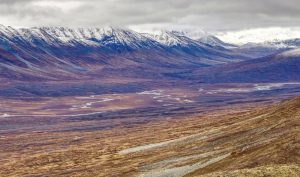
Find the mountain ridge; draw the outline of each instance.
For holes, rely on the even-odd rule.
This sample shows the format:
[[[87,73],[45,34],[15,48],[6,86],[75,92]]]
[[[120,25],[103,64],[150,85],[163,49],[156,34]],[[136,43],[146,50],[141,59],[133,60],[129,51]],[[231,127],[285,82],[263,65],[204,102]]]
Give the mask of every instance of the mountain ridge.
[[[285,78],[289,80],[298,80],[296,68],[298,67],[298,60],[294,59],[286,61],[273,59],[281,55],[296,54],[292,51],[286,53],[290,48],[263,47],[255,44],[249,47],[245,47],[231,46],[214,37],[206,36],[215,40],[216,45],[205,43],[187,37],[184,32],[172,31],[166,31],[156,35],[140,33],[131,30],[110,27],[104,28],[74,28],[52,27],[32,28],[28,29],[24,28],[17,29],[10,27],[0,26],[0,77],[13,80],[61,80],[106,77],[129,77],[147,79],[184,79],[208,82],[243,82],[266,81],[270,79],[273,81],[283,81]],[[290,44],[297,45],[299,40],[295,39],[291,41],[281,41]],[[261,77],[256,73],[261,73],[263,77]]]
[[[24,79],[34,77],[49,78],[49,76],[56,78],[67,78],[82,74],[102,75],[110,68],[125,70],[129,72],[137,71],[134,75],[140,75],[142,69],[162,70],[163,67],[167,71],[170,67],[174,69],[179,68],[195,68],[239,61],[248,58],[240,54],[232,51],[223,47],[217,47],[194,40],[174,32],[168,32],[164,33],[160,36],[154,36],[138,33],[132,30],[108,27],[109,28],[67,28],[59,27],[23,28],[17,29],[10,27],[0,26],[0,58],[2,61],[0,65],[0,76],[3,76],[14,79]],[[114,74],[119,75],[120,70]],[[94,69],[98,70],[96,74]]]

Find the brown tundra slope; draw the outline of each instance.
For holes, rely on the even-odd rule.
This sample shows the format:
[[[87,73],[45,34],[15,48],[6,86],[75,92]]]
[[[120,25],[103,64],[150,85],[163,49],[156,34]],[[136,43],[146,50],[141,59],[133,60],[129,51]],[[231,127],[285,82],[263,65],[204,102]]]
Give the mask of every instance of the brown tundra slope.
[[[157,156],[159,160],[153,162],[142,167],[138,176],[197,176],[210,173],[217,171],[229,171],[268,165],[266,166],[289,164],[297,166],[288,170],[283,167],[277,169],[284,171],[293,170],[290,174],[286,171],[284,174],[299,176],[300,150],[300,135],[299,131],[300,109],[300,97],[268,108],[253,111],[240,115],[232,115],[224,118],[217,122],[203,126],[200,132],[195,134],[171,140],[149,145],[136,147],[129,149],[123,150],[121,154],[130,154],[134,157],[135,154],[151,155],[152,158]],[[274,171],[274,173],[268,173],[272,176],[278,176],[279,172]],[[221,176],[222,173],[214,176]],[[161,160],[161,156],[166,156],[162,159]],[[237,172],[235,176],[239,176]]]
[[[257,107],[253,106],[246,108],[229,107],[225,110],[203,115],[196,115],[184,118],[156,121],[131,127],[122,126],[116,129],[88,131],[58,132],[35,132],[7,134],[1,136],[0,153],[0,176],[98,176],[102,177],[115,176],[130,177],[134,176],[147,177],[165,177],[220,176],[299,176],[300,152],[300,98],[291,100],[269,106]]]
[[[200,175],[203,177],[298,177],[300,173],[300,166],[298,165],[272,165],[268,166],[265,166],[247,169],[236,170],[232,171],[219,172],[211,173],[204,175]]]
[[[188,176],[199,176],[207,174],[203,176],[222,176],[226,177],[235,176],[243,176],[247,177],[256,176],[300,176],[300,97],[292,100],[284,102],[280,104],[267,109],[264,109],[258,112],[257,116],[250,115],[243,118],[244,120],[234,122],[226,127],[223,135],[215,137],[212,141],[216,148],[224,147],[230,154],[229,156],[218,162],[210,165],[202,169],[199,169],[187,175]]]
[[[218,171],[222,172],[210,175],[213,176],[242,176],[248,171],[244,169],[259,167],[261,168],[250,170],[245,176],[300,176],[299,170],[300,158],[300,131],[299,127],[300,121],[300,97],[271,107],[251,112],[238,116],[225,117],[220,121],[204,127],[201,133],[196,134],[169,142],[165,145],[157,144],[159,146],[157,149],[149,147],[127,150],[127,153],[136,150],[135,153],[146,153],[146,150],[156,152],[151,155],[155,156],[160,153],[173,154],[166,160],[156,162],[146,166],[146,171],[142,172],[139,176],[200,176]],[[236,171],[231,175],[227,172]]]

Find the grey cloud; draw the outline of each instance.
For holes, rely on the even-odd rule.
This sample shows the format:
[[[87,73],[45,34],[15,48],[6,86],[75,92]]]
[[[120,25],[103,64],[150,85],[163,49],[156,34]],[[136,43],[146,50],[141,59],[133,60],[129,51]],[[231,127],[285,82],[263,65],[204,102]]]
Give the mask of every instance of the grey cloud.
[[[160,24],[167,24],[171,26],[185,25],[197,27],[205,30],[214,31],[235,30],[249,28],[276,26],[300,26],[300,7],[297,0],[236,0],[188,0],[190,1],[177,0],[85,0],[0,0],[0,23],[4,23],[4,25],[21,26],[56,26],[89,27],[112,25],[117,26],[135,26],[135,27],[152,24],[156,26]],[[45,6],[37,6],[36,2],[46,2]],[[79,5],[69,8],[73,3],[79,3]],[[61,5],[53,5],[57,3]],[[48,7],[47,3],[51,4]]]

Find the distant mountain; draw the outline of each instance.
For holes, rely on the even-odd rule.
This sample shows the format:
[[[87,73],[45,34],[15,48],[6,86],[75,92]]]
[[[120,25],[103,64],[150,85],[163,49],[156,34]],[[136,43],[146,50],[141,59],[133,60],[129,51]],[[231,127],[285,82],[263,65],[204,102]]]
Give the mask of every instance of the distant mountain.
[[[261,43],[249,43],[242,45],[238,47],[232,48],[232,52],[233,51],[237,53],[242,53],[247,56],[251,58],[259,58],[264,57],[285,51],[290,50],[288,49],[299,48],[300,46],[300,39],[296,38],[294,39],[282,40],[278,40],[268,41]]]
[[[192,39],[178,32],[165,32],[160,35],[143,34],[130,30],[110,27],[106,28],[66,28],[50,27],[19,29],[4,26],[0,26],[0,76],[15,79],[59,79],[74,78],[90,76],[96,77],[108,75],[127,75],[132,77],[139,76],[156,78],[161,72],[172,72],[177,69],[187,69],[211,66],[221,64],[240,61],[249,59],[250,58],[225,47],[212,45],[207,42]],[[223,45],[222,42],[214,38],[215,41]],[[152,74],[143,74],[147,71]]]
[[[234,52],[238,53],[242,53],[247,56],[254,59],[259,58],[265,57],[271,55],[284,51],[289,49],[285,47],[279,47],[278,45],[262,43],[249,43],[232,49]]]
[[[268,45],[279,48],[299,48],[300,46],[300,38],[296,38],[292,39],[284,40],[280,41],[278,40],[270,42],[266,42],[265,45]]]
[[[300,81],[300,77],[299,73],[300,69],[300,49],[297,48],[266,57],[262,58],[245,61],[217,66],[208,69],[193,71],[192,74],[181,75],[177,77],[192,78],[204,82],[222,83],[235,82],[242,82],[246,83],[251,82],[285,82]]]
[[[213,35],[203,31],[199,30],[194,31],[192,30],[183,30],[181,31],[171,31],[171,33],[182,36],[184,36],[199,42],[210,45],[210,46],[217,47],[228,48],[237,47],[237,46],[232,44],[226,43],[220,40],[220,39]]]
[[[206,35],[208,36],[204,36],[198,39],[197,40],[203,43],[204,43],[208,44],[212,46],[217,46],[227,48],[234,48],[238,46],[232,44],[226,43],[222,41],[218,38],[212,35]]]
[[[300,28],[289,28],[273,27],[268,28],[260,28],[228,32],[221,32],[215,35],[219,38],[224,41],[237,45],[238,47],[234,48],[233,50],[238,53],[242,53],[248,56],[248,57],[257,58],[265,57],[269,55],[275,54],[289,49],[294,48],[300,47],[299,43],[300,33]]]

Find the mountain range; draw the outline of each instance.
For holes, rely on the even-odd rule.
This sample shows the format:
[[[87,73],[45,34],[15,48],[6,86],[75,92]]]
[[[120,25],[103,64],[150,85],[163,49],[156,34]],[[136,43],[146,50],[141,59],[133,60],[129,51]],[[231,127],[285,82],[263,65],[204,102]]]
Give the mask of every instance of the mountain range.
[[[194,40],[175,32],[164,32],[160,35],[142,34],[133,31],[116,28],[73,29],[69,28],[45,28],[15,29],[11,27],[0,26],[0,32],[1,36],[0,41],[0,58],[2,61],[0,67],[0,75],[3,76],[16,79],[52,79],[68,77],[75,77],[71,75],[78,75],[89,72],[94,72],[95,69],[112,67],[125,69],[129,67],[152,68],[194,68],[232,62],[248,58],[225,47],[224,42],[217,46],[213,46],[200,40]],[[216,42],[213,37],[211,42]],[[205,40],[210,42],[210,39]]]
[[[209,34],[203,35],[198,38],[192,37],[191,33],[174,31],[164,31],[159,34],[138,33],[133,30],[109,27],[103,28],[74,28],[52,27],[30,28],[16,28],[0,26],[0,78],[5,80],[36,81],[51,81],[88,78],[123,77],[149,79],[190,79],[202,82],[245,82],[268,81],[299,80],[298,75],[299,64],[298,55],[286,55],[291,50],[296,52],[300,45],[299,39],[267,42],[258,44],[250,43],[240,46],[227,43]]]

